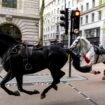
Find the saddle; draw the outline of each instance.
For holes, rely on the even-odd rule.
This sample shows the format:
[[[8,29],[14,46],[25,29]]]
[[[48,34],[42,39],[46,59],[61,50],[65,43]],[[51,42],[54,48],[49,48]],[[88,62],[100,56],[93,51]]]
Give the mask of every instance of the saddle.
[[[31,70],[32,68],[32,66],[30,62],[29,63],[29,58],[32,54],[34,46],[28,46],[27,44],[23,44],[22,48],[20,50],[20,55],[21,55],[23,59],[23,63],[25,68],[25,70]]]
[[[23,64],[25,68],[25,70],[31,70],[32,68],[32,66],[30,62],[29,63],[29,58],[32,54],[34,48],[34,44],[33,46],[29,46],[26,44],[23,43],[16,45],[11,48],[7,51],[3,57],[2,62],[1,61],[2,65],[5,65],[7,61],[8,62],[11,58],[12,56],[16,56],[20,55],[21,56],[23,60]]]
[[[95,53],[99,55],[101,54],[105,54],[105,49],[103,47],[95,46],[94,47]]]
[[[34,46],[23,45],[21,49],[20,48],[20,52],[21,56],[25,58],[32,55],[33,47]]]

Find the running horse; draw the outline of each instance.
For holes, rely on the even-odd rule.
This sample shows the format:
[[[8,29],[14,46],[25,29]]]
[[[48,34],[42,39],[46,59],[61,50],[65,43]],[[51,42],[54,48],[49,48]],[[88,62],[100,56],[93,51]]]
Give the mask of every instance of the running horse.
[[[72,57],[74,65],[79,67],[80,63],[79,57],[74,53],[69,50],[70,49],[65,49],[57,45],[45,46],[46,47],[37,48],[32,45],[31,47],[24,43],[22,43],[16,40],[9,35],[8,35],[1,33],[0,34],[0,56],[2,60],[2,65],[4,69],[7,73],[3,79],[2,80],[0,84],[1,88],[5,90],[9,95],[20,96],[20,92],[23,92],[30,95],[35,94],[39,94],[39,92],[38,90],[30,91],[23,88],[23,77],[25,74],[29,74],[38,72],[47,68],[50,72],[53,79],[52,83],[46,88],[45,88],[41,94],[41,99],[45,98],[48,91],[52,88],[56,90],[58,89],[57,86],[58,83],[60,83],[60,79],[65,75],[65,72],[61,71],[61,68],[64,66],[68,59],[68,53],[70,53]],[[17,78],[16,79],[18,90],[14,91],[11,90],[6,87],[5,84],[11,80],[11,79],[15,78]],[[81,72],[84,72],[84,68],[80,69]],[[86,71],[86,68],[85,69]]]
[[[64,72],[60,69],[64,66],[68,59],[68,54],[69,52],[73,60],[73,65],[78,68],[77,70],[84,73],[90,71],[90,66],[82,67],[80,67],[80,60],[78,54],[75,53],[69,49],[65,49],[58,45],[45,46],[43,47],[37,48],[32,45],[31,46],[26,44],[27,43],[22,43],[16,40],[9,35],[8,35],[1,33],[0,34],[0,56],[2,60],[2,65],[4,69],[7,73],[0,83],[1,88],[5,90],[9,95],[20,96],[20,92],[23,92],[30,95],[36,94],[40,94],[38,90],[30,91],[23,88],[23,76],[26,74],[30,74],[38,72],[47,68],[50,72],[53,79],[52,83],[46,88],[45,88],[41,94],[41,99],[45,98],[48,91],[53,88],[53,89],[57,90],[58,89],[57,84],[60,83],[60,79],[65,75],[65,72]],[[14,91],[12,91],[5,86],[5,84],[13,78],[17,78],[16,79],[18,90]]]
[[[74,41],[70,47],[70,50],[73,50],[78,49],[80,54],[79,54],[82,60],[84,58],[86,62],[88,65],[89,67],[90,65],[90,69],[92,69],[92,65],[103,62],[104,64],[105,60],[105,49],[95,45],[93,45],[84,37],[78,36]],[[89,70],[93,73],[96,74],[100,73],[100,71],[95,71]],[[74,66],[75,68],[77,67],[75,66]],[[82,68],[81,65],[80,67]]]

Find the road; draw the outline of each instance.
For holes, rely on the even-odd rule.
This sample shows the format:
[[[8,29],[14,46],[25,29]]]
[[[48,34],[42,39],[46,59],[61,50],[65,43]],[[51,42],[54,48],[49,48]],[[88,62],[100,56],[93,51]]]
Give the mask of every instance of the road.
[[[93,69],[98,70],[100,70],[102,73],[98,75],[94,75],[89,73],[84,74],[77,71],[72,68],[72,76],[70,79],[68,76],[68,63],[64,66],[63,70],[66,74],[64,78],[62,79],[60,84],[58,86],[58,91],[56,91],[52,89],[51,90],[47,95],[45,99],[41,100],[40,98],[40,94],[31,96],[24,93],[21,93],[21,96],[17,97],[15,96],[11,96],[6,93],[0,87],[0,105],[105,105],[104,101],[105,99],[105,81],[103,80],[102,79],[103,74],[102,70],[103,71],[105,67],[104,64],[98,64],[93,66]],[[41,93],[43,90],[43,89],[47,87],[52,80],[51,78],[48,70],[44,70],[46,71],[42,71],[33,75],[26,76],[24,79],[24,88],[31,90],[36,89],[38,89]],[[15,80],[14,80],[7,84],[10,84],[8,85],[7,85],[9,89],[13,90],[17,90],[16,83],[15,85]],[[2,70],[1,75],[4,76],[5,74],[4,70],[3,72]]]

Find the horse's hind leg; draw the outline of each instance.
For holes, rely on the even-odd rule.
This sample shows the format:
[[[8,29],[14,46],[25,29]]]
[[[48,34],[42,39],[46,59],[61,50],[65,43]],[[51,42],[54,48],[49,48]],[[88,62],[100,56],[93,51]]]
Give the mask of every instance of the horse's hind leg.
[[[12,71],[8,72],[7,74],[3,79],[0,84],[1,85],[1,89],[2,87],[9,95],[13,95],[18,96],[20,95],[18,91],[14,91],[14,92],[6,88],[5,85],[7,82],[14,78],[13,74],[10,72]]]
[[[30,95],[37,94],[39,94],[39,91],[38,90],[30,91],[23,89],[22,84],[23,86],[23,75],[18,75],[16,76],[17,84],[19,91],[23,92]]]
[[[46,97],[46,93],[52,88],[55,88],[53,89],[57,90],[57,86],[56,86],[59,82],[60,84],[60,78],[61,78],[66,74],[62,71],[60,70],[56,70],[56,73],[55,71],[54,73],[55,69],[54,71],[52,70],[51,69],[51,74],[53,78],[53,81],[50,86],[49,86],[45,89],[44,90],[41,95],[41,99],[45,98]]]

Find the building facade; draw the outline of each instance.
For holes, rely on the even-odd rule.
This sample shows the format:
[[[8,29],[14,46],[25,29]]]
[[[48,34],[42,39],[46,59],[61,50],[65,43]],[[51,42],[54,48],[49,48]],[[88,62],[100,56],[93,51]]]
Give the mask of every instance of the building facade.
[[[64,29],[64,28],[60,26],[60,15],[61,17],[60,12],[60,10],[64,10],[65,8],[66,7],[70,9],[74,7],[76,4],[77,6],[77,0],[50,0],[50,2],[45,3],[44,16],[44,39],[43,37],[44,41],[44,45],[48,45],[57,40],[60,42],[63,42],[61,41],[65,42],[66,45],[67,43],[68,36],[67,34],[65,38]]]
[[[105,46],[105,0],[82,0],[82,1],[78,3],[79,8],[81,12],[80,23],[80,25],[81,35],[84,36],[90,40],[90,42],[92,42],[94,44],[98,44],[98,45],[100,44],[104,46]]]
[[[101,45],[105,46],[105,0],[52,0],[52,1],[46,4],[44,14],[44,40],[45,44],[50,43],[52,41],[57,39],[61,41],[66,39],[64,37],[67,35],[64,35],[64,28],[59,25],[60,21],[60,10],[64,10],[66,5],[67,8],[69,8],[69,13],[73,9],[79,8],[80,12],[81,10],[80,25],[80,35],[81,35],[87,38],[92,42],[90,43],[97,44],[103,44]],[[70,44],[70,35],[68,35],[68,47]],[[68,14],[70,15],[72,14]],[[68,28],[70,29],[70,27]],[[70,32],[70,30],[68,31]]]
[[[26,40],[31,42],[36,41],[38,41],[39,33],[39,0],[0,0],[0,31],[2,31],[9,34],[10,35],[11,35],[15,38],[19,40]]]

